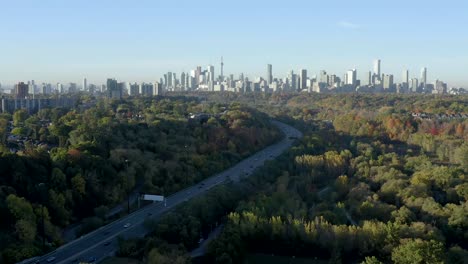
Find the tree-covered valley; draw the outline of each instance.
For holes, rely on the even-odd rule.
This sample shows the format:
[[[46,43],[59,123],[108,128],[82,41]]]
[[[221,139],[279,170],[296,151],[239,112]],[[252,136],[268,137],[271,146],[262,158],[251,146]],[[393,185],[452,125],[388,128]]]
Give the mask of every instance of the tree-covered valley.
[[[229,102],[233,101],[251,105],[277,119],[290,124],[304,132],[304,137],[291,149],[274,162],[269,162],[243,183],[225,188],[221,187],[202,198],[190,202],[150,226],[153,231],[147,238],[122,242],[120,256],[131,257],[146,263],[188,263],[192,261],[204,263],[252,263],[253,256],[289,256],[289,263],[295,263],[294,258],[302,258],[315,263],[466,263],[468,230],[468,179],[468,126],[466,97],[450,97],[395,95],[291,95],[287,94],[263,95],[229,95],[223,97],[214,94],[210,100]],[[200,235],[209,233],[215,223],[225,223],[221,234],[208,245],[207,255],[202,259],[190,260],[190,251],[198,247],[197,242]]]
[[[236,104],[225,106],[192,98],[175,97],[152,99],[137,98],[120,101],[112,101],[83,97],[81,103],[74,109],[44,109],[32,115],[21,109],[12,115],[2,114],[0,118],[1,125],[0,178],[0,251],[2,263],[12,263],[44,253],[64,243],[62,232],[72,224],[82,223],[82,228],[76,232],[83,234],[106,223],[109,210],[126,199],[128,194],[135,190],[151,194],[168,195],[200,181],[205,178],[234,164],[258,150],[278,140],[281,136],[277,129],[269,123],[268,117],[254,109]]]
[[[0,132],[3,142],[0,160],[1,196],[1,246],[3,261],[12,262],[41,252],[43,237],[48,251],[61,243],[61,231],[71,223],[86,222],[95,227],[105,223],[105,215],[111,207],[125,200],[128,190],[139,189],[148,193],[169,194],[195,183],[226,168],[281,138],[281,134],[268,120],[276,119],[301,130],[305,136],[297,140],[294,146],[275,160],[267,162],[250,177],[239,183],[228,183],[184,203],[158,220],[145,223],[149,233],[145,238],[128,240],[120,239],[117,255],[139,263],[256,263],[261,258],[267,263],[271,258],[286,259],[288,264],[300,259],[312,263],[466,263],[468,243],[468,100],[466,96],[348,94],[344,95],[300,94],[273,94],[196,93],[153,99],[136,98],[119,101],[108,101],[83,98],[75,110],[49,109],[33,115],[21,112],[0,117],[6,128]],[[191,252],[199,247],[200,238],[206,237],[221,225],[219,235],[208,243],[205,257],[192,259]],[[32,139],[19,146],[10,140],[11,136]],[[41,228],[41,209],[45,209],[45,237]]]

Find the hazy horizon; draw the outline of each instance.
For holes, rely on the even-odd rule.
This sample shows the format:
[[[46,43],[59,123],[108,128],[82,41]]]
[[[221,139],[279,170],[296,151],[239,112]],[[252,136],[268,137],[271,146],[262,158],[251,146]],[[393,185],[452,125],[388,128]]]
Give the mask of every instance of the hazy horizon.
[[[188,1],[155,2],[151,1],[94,1],[66,2],[48,0],[39,2],[28,0],[4,3],[0,33],[5,39],[0,45],[3,57],[0,66],[0,83],[10,85],[19,81],[78,83],[86,76],[88,83],[104,84],[106,77],[131,82],[155,82],[167,72],[188,72],[198,66],[214,65],[216,74],[220,73],[220,56],[224,57],[224,73],[237,75],[241,73],[251,78],[266,75],[266,64],[272,64],[274,77],[284,77],[289,70],[307,69],[310,76],[317,75],[321,69],[341,77],[348,69],[357,68],[359,80],[373,67],[373,59],[382,59],[382,72],[395,75],[395,81],[400,81],[403,69],[409,69],[411,78],[419,78],[421,67],[428,67],[428,83],[440,79],[452,87],[468,86],[468,76],[464,73],[468,67],[468,36],[464,27],[468,22],[465,12],[468,4],[460,1],[447,1],[440,3],[429,1],[410,2],[398,0],[388,4],[371,1],[357,1],[345,3],[336,0],[324,2],[292,1],[279,3],[275,1],[237,1],[230,3],[221,3],[211,0],[194,2]]]

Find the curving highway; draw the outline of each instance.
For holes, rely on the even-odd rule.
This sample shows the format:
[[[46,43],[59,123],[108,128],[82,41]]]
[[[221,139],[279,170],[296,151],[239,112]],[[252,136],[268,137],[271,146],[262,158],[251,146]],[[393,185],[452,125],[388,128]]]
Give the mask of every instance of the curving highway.
[[[118,247],[117,241],[117,237],[130,238],[143,237],[147,232],[143,224],[147,219],[157,219],[165,213],[180,204],[202,194],[215,186],[225,183],[227,180],[238,181],[242,178],[249,176],[258,167],[262,166],[266,160],[274,159],[282,153],[292,145],[296,138],[302,138],[302,133],[289,125],[276,121],[271,122],[286,134],[283,140],[260,151],[232,167],[197,184],[166,197],[165,202],[151,204],[133,213],[66,244],[52,252],[29,263],[61,263],[98,262],[109,256],[114,255]]]

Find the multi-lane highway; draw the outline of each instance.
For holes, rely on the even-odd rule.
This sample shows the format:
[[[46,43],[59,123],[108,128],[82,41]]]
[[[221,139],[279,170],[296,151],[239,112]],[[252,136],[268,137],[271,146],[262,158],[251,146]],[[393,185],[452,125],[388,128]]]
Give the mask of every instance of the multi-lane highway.
[[[289,125],[276,121],[272,121],[285,135],[283,140],[260,151],[232,167],[197,184],[166,197],[165,202],[152,204],[145,207],[133,213],[66,244],[52,252],[33,261],[30,263],[77,263],[81,261],[88,262],[98,262],[107,257],[114,254],[117,249],[117,237],[130,238],[139,237],[143,237],[147,232],[143,224],[147,219],[157,219],[169,210],[182,203],[202,194],[215,186],[222,184],[229,180],[236,181],[248,176],[258,167],[263,165],[266,160],[273,159],[278,156],[291,146],[296,138],[302,137],[302,133]]]

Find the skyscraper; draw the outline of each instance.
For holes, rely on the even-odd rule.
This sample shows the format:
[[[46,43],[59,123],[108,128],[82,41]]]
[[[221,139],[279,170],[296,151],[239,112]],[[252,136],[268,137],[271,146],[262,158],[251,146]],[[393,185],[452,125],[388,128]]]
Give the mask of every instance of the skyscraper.
[[[307,87],[307,70],[305,69],[301,69],[300,71],[300,75],[299,79],[300,77],[299,88],[300,90],[308,88]]]
[[[86,91],[87,89],[87,79],[85,78],[83,78],[83,88],[82,86],[83,91]]]
[[[321,70],[323,71],[320,71],[320,83],[324,83],[328,84],[328,76],[326,71],[325,70]]]
[[[356,69],[351,69],[353,70],[348,70],[346,76],[346,84],[349,85],[355,86],[356,85],[357,77],[357,73]]]
[[[29,86],[23,82],[19,82],[19,83],[15,85],[15,92],[16,98],[21,99],[23,99],[28,96]]]
[[[267,84],[270,85],[272,83],[273,79],[272,70],[272,66],[271,64],[267,64]]]
[[[393,75],[389,74],[391,75],[385,75],[383,81],[383,87],[385,90],[392,89],[394,84],[394,80]]]
[[[122,87],[119,87],[119,85],[115,79],[108,78],[107,81],[107,89],[108,97],[110,98],[114,98],[121,99],[122,95]]]
[[[208,81],[210,81],[214,82],[216,79],[216,77],[214,71],[214,66],[210,65],[207,67],[208,73]]]
[[[424,90],[426,89],[427,79],[427,69],[428,68],[424,67],[421,70],[421,76],[420,83],[422,87],[423,91]]]
[[[376,74],[380,79],[381,73],[381,61],[382,60],[378,59],[374,61],[374,74]]]
[[[409,72],[408,70],[404,70],[403,73],[402,79],[403,87],[406,89],[410,88],[409,87]]]
[[[59,83],[57,83],[57,92],[60,93],[64,93],[64,91],[63,84]]]
[[[168,89],[173,88],[173,86],[176,84],[173,84],[172,72],[168,72],[167,75],[167,87]]]
[[[186,89],[185,82],[186,79],[185,72],[182,72],[180,78],[180,82],[181,90],[184,91]]]
[[[131,83],[130,88],[129,95],[132,96],[137,96],[140,92],[139,85],[136,83],[132,84]]]
[[[155,82],[153,86],[153,90],[152,94],[155,96],[162,95],[163,91],[162,84],[158,82]]]
[[[201,71],[201,66],[197,66],[196,68],[195,75],[195,86],[197,87],[200,83],[200,77],[202,70]]]
[[[411,78],[411,92],[415,92],[414,93],[418,92],[418,80],[417,78],[413,78],[412,80]]]
[[[174,91],[177,86],[177,82],[176,73],[173,73],[172,76],[172,84]]]
[[[436,81],[434,84],[434,88],[433,93],[442,94],[446,94],[447,92],[447,84],[441,81],[437,80]]]

